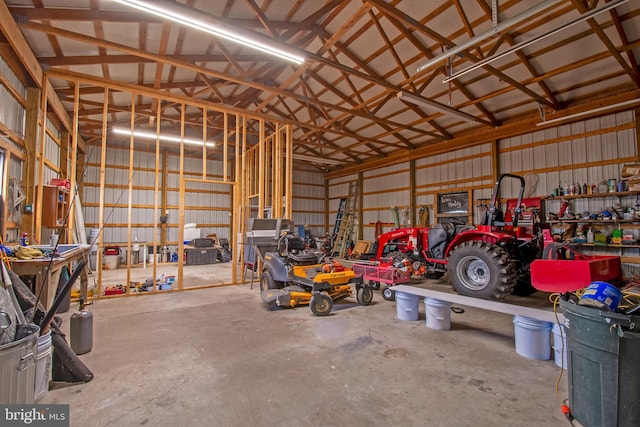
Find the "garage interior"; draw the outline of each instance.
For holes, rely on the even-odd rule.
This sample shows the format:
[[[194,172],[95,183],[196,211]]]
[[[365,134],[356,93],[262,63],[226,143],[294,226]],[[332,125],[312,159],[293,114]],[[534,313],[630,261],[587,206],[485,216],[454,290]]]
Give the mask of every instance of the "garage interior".
[[[85,381],[55,381],[55,366],[44,392],[22,404],[68,405],[68,423],[79,426],[136,425],[531,425],[639,425],[640,412],[625,403],[638,401],[639,378],[624,364],[638,360],[633,328],[640,291],[634,285],[640,273],[640,68],[640,3],[634,0],[295,1],[259,0],[0,0],[0,134],[2,217],[3,264],[21,277],[48,312],[71,274],[79,275],[58,310],[59,326],[73,350],[72,324],[78,311],[90,315],[89,348],[77,357],[93,375]],[[585,306],[597,313],[594,323],[618,322],[614,339],[624,343],[596,367],[608,375],[599,389],[590,382],[595,368],[582,361],[599,355],[578,332]],[[285,262],[307,253],[315,255],[314,272],[292,279],[296,289],[285,288],[263,252],[282,252],[283,244],[292,245]],[[544,357],[533,357],[515,343],[523,329],[517,313],[544,313]],[[357,264],[395,272],[406,279],[365,278]],[[432,328],[434,300],[445,302],[447,327]],[[567,291],[586,303],[563,307],[559,295]],[[321,290],[318,279],[325,274],[346,282]],[[612,287],[623,296],[614,305],[599,294]],[[562,348],[558,349],[551,323],[561,328]],[[46,265],[53,247],[63,260]],[[438,247],[435,230],[446,233]],[[271,307],[284,301],[294,308]]]

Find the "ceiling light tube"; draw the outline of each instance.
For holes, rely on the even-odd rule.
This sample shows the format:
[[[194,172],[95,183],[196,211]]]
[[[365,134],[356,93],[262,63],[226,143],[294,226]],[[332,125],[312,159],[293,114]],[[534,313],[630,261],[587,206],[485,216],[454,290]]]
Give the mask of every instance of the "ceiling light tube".
[[[443,80],[443,83],[446,83],[492,62],[550,36],[554,35],[559,32],[609,10],[619,6],[624,3],[628,2],[628,0],[616,0],[601,7],[590,11],[582,15],[578,18],[568,23],[528,40],[521,42],[498,54],[485,58],[462,70],[451,75]]]
[[[292,157],[294,159],[312,162],[315,163],[325,164],[332,165],[339,165],[343,162],[337,160],[331,159],[324,157],[319,157],[307,155],[299,154],[293,154]]]
[[[185,7],[181,7],[179,4],[156,0],[113,0],[119,3],[172,21],[210,34],[242,45],[286,60],[294,63],[300,66],[304,61],[304,57],[250,37],[241,34],[218,23],[214,24],[205,20],[204,15]]]
[[[175,136],[162,134],[158,135],[154,133],[150,132],[138,131],[132,131],[128,129],[114,127],[111,131],[115,134],[129,136],[133,135],[134,137],[153,140],[158,139],[162,141],[173,142],[178,143],[183,142],[187,144],[199,145],[202,146],[204,141],[190,138],[182,138]],[[206,144],[207,147],[214,147],[216,143],[208,142]]]
[[[619,103],[586,111],[577,113],[571,115],[565,116],[550,120],[537,123],[536,126],[543,126],[561,122],[589,115],[603,112],[611,110],[618,108],[632,105],[640,103],[640,99],[634,99],[632,100],[626,101]]]
[[[564,0],[548,0],[533,7],[493,27],[489,30],[463,43],[452,48],[432,59],[418,68],[416,72],[419,72],[441,62],[441,61],[468,49],[490,37],[494,36],[511,27],[529,18],[554,6]]]
[[[404,91],[400,91],[396,95],[398,99],[417,105],[433,109],[444,114],[457,117],[465,121],[482,123],[484,124],[491,125],[491,123],[471,115],[423,97],[412,94]]]

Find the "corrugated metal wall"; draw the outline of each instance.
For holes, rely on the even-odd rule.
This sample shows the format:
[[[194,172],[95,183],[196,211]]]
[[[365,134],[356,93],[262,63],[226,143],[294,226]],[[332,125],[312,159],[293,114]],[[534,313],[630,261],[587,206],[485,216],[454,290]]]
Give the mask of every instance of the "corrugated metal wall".
[[[180,170],[180,156],[169,155],[167,160],[166,183],[166,211],[161,211],[162,201],[160,192],[156,193],[155,153],[134,151],[134,169],[131,177],[132,195],[131,213],[132,237],[137,237],[139,241],[153,242],[154,225],[159,224],[160,215],[167,215],[167,241],[176,248],[179,236]],[[229,238],[231,219],[230,211],[232,203],[230,185],[202,181],[202,159],[185,157],[184,166],[185,172],[184,215],[184,224],[195,224],[200,231],[200,238],[215,233],[219,237]],[[129,149],[109,148],[106,157],[104,204],[105,202],[103,240],[109,244],[125,244],[128,238],[129,198]],[[100,159],[91,159],[87,168],[83,197],[85,221],[88,236],[91,228],[99,227],[100,173]],[[222,162],[207,160],[208,180],[220,180],[222,168]],[[159,171],[158,188],[161,190],[163,171]],[[158,233],[156,240],[161,241]]]
[[[16,208],[13,207],[13,189],[16,184],[21,186],[23,190],[27,191],[27,183],[22,183],[24,161],[16,156],[10,156],[8,151],[3,151],[3,160],[9,157],[7,174],[2,173],[0,192],[5,202],[6,210],[5,225],[7,226],[6,235],[1,237],[8,242],[14,242],[18,240],[22,218],[22,210],[23,204]],[[22,105],[3,84],[0,84],[0,121],[6,129],[22,138],[24,138],[26,110]],[[4,60],[0,57],[0,73],[3,77],[3,82],[7,83],[21,97],[23,102],[26,98],[26,89]],[[2,136],[3,144],[8,147],[16,145],[10,139]]]
[[[499,141],[499,164],[507,171],[522,175],[536,174],[538,182],[532,194],[536,196],[550,195],[553,189],[564,183],[596,184],[603,180],[620,179],[622,164],[637,161],[634,115],[633,111],[628,111],[541,131]]]
[[[293,220],[294,224],[303,226],[310,231],[313,237],[318,237],[324,235],[324,206],[325,192],[324,177],[322,172],[315,169],[311,169],[300,165],[294,165],[293,202],[292,200]]]

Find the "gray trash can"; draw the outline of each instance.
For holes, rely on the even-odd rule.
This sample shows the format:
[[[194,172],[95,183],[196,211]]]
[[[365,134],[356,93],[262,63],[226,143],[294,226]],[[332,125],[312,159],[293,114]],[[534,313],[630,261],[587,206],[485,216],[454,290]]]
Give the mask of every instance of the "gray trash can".
[[[594,308],[577,305],[561,299],[560,304],[564,314],[568,349],[567,357],[568,367],[569,405],[573,415],[584,427],[609,427],[636,426],[640,425],[640,364],[640,317],[604,311]]]
[[[0,385],[0,402],[4,404],[27,404],[34,403],[35,397],[35,383],[37,351],[37,344],[39,333],[39,327],[35,325],[28,325],[28,335],[21,339],[0,346],[0,378],[2,378]]]

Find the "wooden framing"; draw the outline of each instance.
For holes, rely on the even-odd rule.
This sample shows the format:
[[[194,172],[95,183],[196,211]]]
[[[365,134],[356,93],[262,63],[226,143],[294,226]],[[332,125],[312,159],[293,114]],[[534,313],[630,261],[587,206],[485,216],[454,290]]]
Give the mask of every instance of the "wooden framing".
[[[105,211],[106,207],[105,190],[114,184],[106,181],[106,158],[112,144],[109,140],[109,130],[112,125],[109,110],[112,91],[131,93],[132,104],[128,124],[131,134],[128,138],[129,164],[127,171],[129,181],[125,187],[129,194],[126,204],[127,214],[127,252],[128,256],[133,241],[132,237],[134,194],[133,177],[136,169],[134,153],[138,147],[133,132],[137,127],[135,99],[140,96],[152,96],[157,102],[155,125],[155,135],[162,135],[164,119],[161,112],[166,105],[177,105],[180,110],[180,137],[183,141],[186,135],[186,108],[200,109],[203,125],[202,172],[201,177],[188,177],[185,173],[185,143],[179,144],[179,187],[178,250],[180,254],[184,249],[182,240],[183,236],[186,184],[190,182],[228,186],[232,205],[228,208],[230,215],[230,241],[235,242],[244,235],[246,220],[251,214],[250,209],[241,207],[249,206],[252,200],[258,200],[258,214],[262,215],[267,204],[273,206],[274,212],[282,212],[290,217],[292,213],[292,192],[293,184],[292,169],[293,142],[291,126],[281,124],[247,114],[241,114],[207,102],[198,102],[153,91],[107,81],[100,83],[89,77],[53,73],[51,77],[67,79],[74,88],[74,123],[71,134],[72,150],[76,152],[79,133],[76,124],[82,99],[81,86],[87,84],[103,88],[103,105],[100,126],[100,174],[99,227],[104,229],[106,218]],[[166,191],[168,183],[168,150],[161,145],[160,137],[155,137],[155,184],[154,218],[166,214],[169,206]],[[207,136],[208,120],[215,115],[221,115],[223,123],[221,143],[211,152],[205,143]],[[222,156],[222,173],[220,179],[212,179],[207,172],[207,157]],[[154,249],[166,241],[167,225],[154,223],[153,235],[157,236],[156,229],[160,229],[160,240],[149,242]],[[177,276],[178,290],[186,289],[182,258],[179,257]],[[249,127],[257,124],[259,130],[257,142],[250,147],[246,136],[253,133]],[[244,260],[242,255],[234,258],[236,266],[232,273],[232,283],[238,283],[238,268]],[[102,295],[102,269],[98,268],[98,295]],[[39,177],[44,171],[42,144],[39,159]],[[77,175],[77,157],[73,156],[71,174]],[[46,110],[47,99],[45,94],[41,100],[41,111]],[[104,238],[101,232],[99,242],[100,247],[105,246]],[[98,252],[98,265],[102,266],[102,253]],[[36,219],[41,222],[42,212],[37,212]],[[127,282],[131,280],[130,267],[127,271]],[[231,129],[229,125],[231,121],[235,122],[235,128]],[[242,212],[240,219],[232,213]],[[274,131],[267,135],[267,126]],[[41,128],[41,139],[46,131]],[[157,275],[154,262],[153,276]]]

